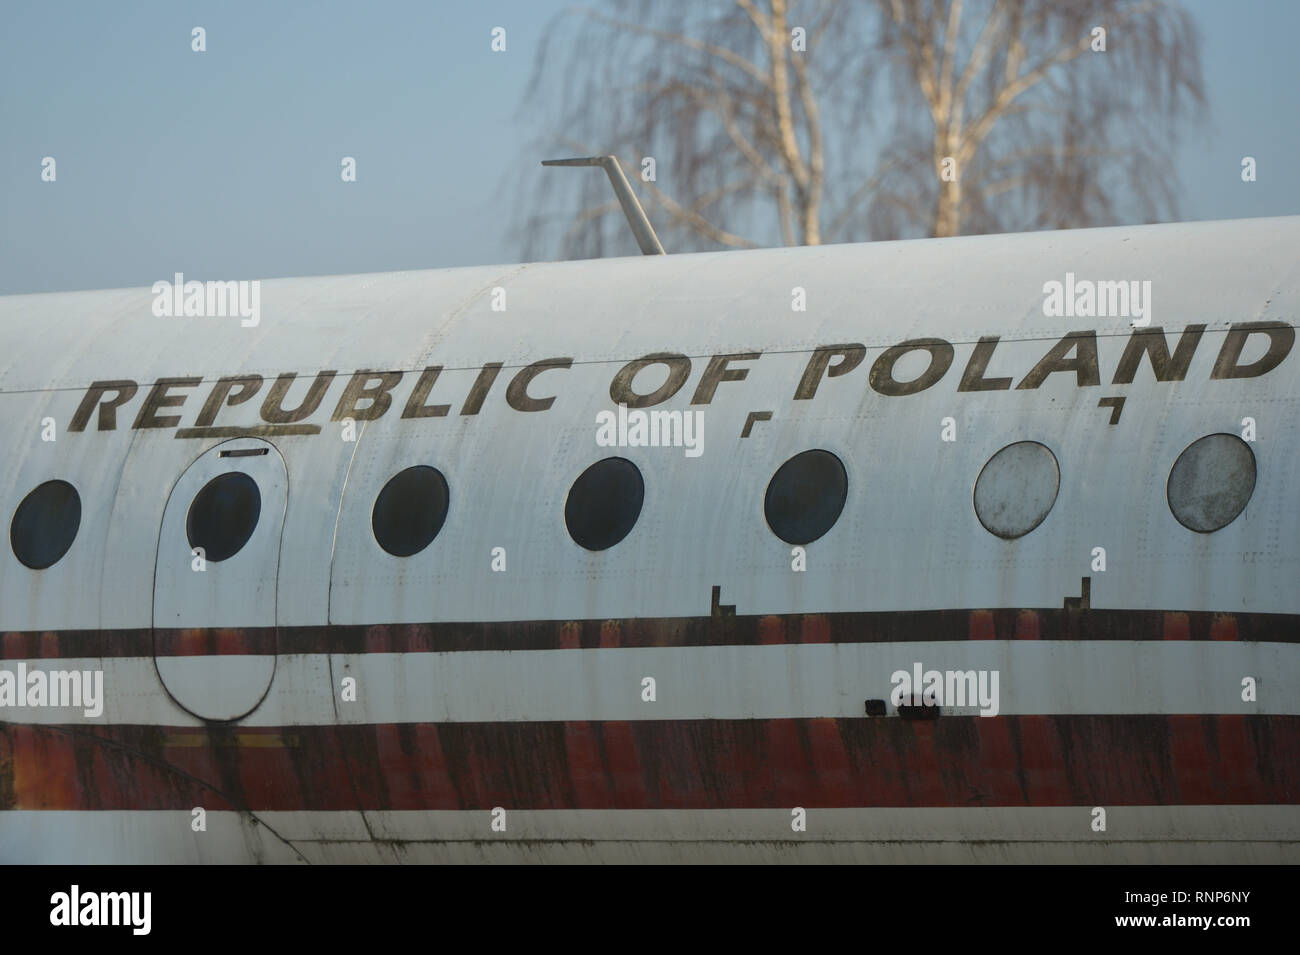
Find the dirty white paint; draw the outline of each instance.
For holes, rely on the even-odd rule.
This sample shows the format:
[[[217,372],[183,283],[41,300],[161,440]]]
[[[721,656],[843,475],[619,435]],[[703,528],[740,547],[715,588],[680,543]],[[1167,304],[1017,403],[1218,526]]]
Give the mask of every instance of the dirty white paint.
[[[147,628],[163,617],[198,627],[272,619],[278,626],[698,616],[709,612],[712,586],[741,614],[1061,606],[1090,575],[1093,608],[1300,614],[1300,509],[1292,476],[1300,472],[1300,354],[1259,378],[1212,381],[1209,374],[1232,322],[1293,321],[1300,312],[1300,217],[1288,218],[263,282],[261,324],[152,316],[150,289],[0,297],[0,420],[10,448],[0,461],[0,505],[9,515],[29,490],[52,478],[74,483],[84,507],[77,541],[57,565],[33,572],[0,545],[0,631]],[[244,705],[204,690],[274,680],[249,725],[424,719],[572,719],[861,714],[862,698],[888,697],[888,671],[917,659],[940,668],[983,664],[1003,668],[1004,713],[1295,713],[1297,644],[927,644],[756,647],[169,660],[166,685],[199,707]],[[298,372],[290,407],[322,369],[340,371],[312,419],[322,432],[269,439],[284,466],[283,497],[263,519],[282,539],[274,562],[260,543],[210,571],[198,596],[174,559],[177,479],[226,438],[181,439],[175,429],[129,429],[157,377],[200,376],[178,413],[188,428],[216,378],[257,373],[267,379],[254,401],[222,410],[222,423],[251,424],[276,374]],[[1018,843],[1009,828],[983,830],[960,809],[917,824],[940,841],[852,841],[826,845],[815,857],[881,861],[1295,861],[1295,807],[1148,807],[1137,832],[1168,840],[1194,817],[1203,825],[1187,842],[1098,841],[1053,821]],[[619,448],[644,475],[644,509],[628,538],[606,552],[586,552],[567,536],[562,513],[571,481],[610,450],[596,445],[596,414],[611,409],[610,380],[627,361],[664,350],[690,356],[691,374],[663,410],[687,410],[710,355],[761,351],[744,381],[722,381],[704,412],[704,453],[692,459],[673,448]],[[19,813],[0,823],[0,857],[60,862],[86,826],[104,860],[375,859],[390,851],[307,813],[295,818],[303,849],[266,836],[249,818],[210,814],[222,836],[166,835],[149,813]],[[1188,323],[1208,325],[1183,382],[1157,383],[1145,358],[1132,384],[1110,384],[1131,330],[1126,320],[1044,318],[1041,283],[1086,263],[1090,274],[1152,281],[1155,315],[1171,346]],[[1258,421],[1255,488],[1242,514],[1218,532],[1197,534],[1172,515],[1165,492],[1174,460],[1199,437],[1236,432],[1244,416]],[[763,489],[782,462],[812,447],[834,452],[848,471],[848,499],[838,523],[807,549],[807,572],[792,573],[790,548],[764,522]],[[1019,441],[1040,441],[1059,464],[1059,488],[1043,523],[1014,541],[982,527],[972,503],[977,475],[997,450]],[[450,485],[450,514],[435,542],[410,559],[385,554],[369,531],[374,497],[393,474],[416,463],[438,467]],[[981,336],[1001,337],[986,377],[1022,378],[1063,334],[1083,329],[1097,333],[1101,386],[1080,388],[1073,374],[1052,374],[1040,388],[958,393],[960,375]],[[105,658],[108,720],[195,725],[168,697],[149,659]],[[939,383],[915,395],[884,397],[868,386],[868,371],[883,349],[912,338],[940,338],[954,345],[953,365]],[[331,414],[352,370],[401,370],[391,410],[349,440]],[[67,431],[88,383],[129,378],[141,386],[111,431]],[[858,369],[821,382],[813,400],[792,400],[813,348],[853,341],[868,347]],[[552,356],[574,361],[537,377],[529,394],[556,397],[551,409],[530,414],[506,406],[505,387],[521,366]],[[615,825],[610,857],[668,861],[684,857],[704,818],[684,821],[683,840],[641,844]],[[424,367],[444,366],[428,402],[449,404],[446,416],[405,419],[400,414]],[[411,858],[498,859],[511,851],[477,842],[410,845]],[[479,415],[458,413],[485,362],[505,364]],[[363,676],[362,702],[335,712],[336,678],[348,671]],[[602,849],[560,841],[528,852],[566,860],[601,857]],[[757,844],[755,858],[801,859],[814,852],[785,842]],[[655,715],[635,694],[647,665],[661,672]],[[794,284],[808,289],[813,308],[792,318],[787,297]],[[1241,676],[1259,676],[1259,702],[1240,701]],[[509,311],[490,310],[492,288],[509,291]],[[1099,398],[1126,398],[1116,426]],[[44,418],[58,422],[58,441],[39,440]],[[1107,572],[1089,570],[1095,547],[1107,551]],[[508,572],[492,572],[492,549],[508,553]],[[944,419],[956,420],[957,441],[940,441]],[[752,411],[773,413],[739,437]],[[637,380],[640,391],[657,386],[653,369]]]
[[[170,658],[167,687],[259,688],[267,666],[275,666],[274,679],[264,701],[240,725],[256,726],[514,721],[841,718],[863,718],[865,699],[890,700],[893,672],[912,672],[915,662],[927,670],[996,671],[998,715],[1205,714],[1300,715],[1300,653],[1293,644],[1228,641],[978,641],[931,642],[405,653],[246,655]],[[33,723],[201,725],[156,690],[148,657],[27,661],[27,667],[104,668],[105,702],[102,717],[86,718],[78,711],[43,709],[0,711],[0,715]],[[346,675],[357,679],[358,701],[336,703],[338,682]],[[1241,676],[1254,674],[1260,681],[1258,700],[1241,700]],[[640,690],[644,674],[655,676],[658,696],[652,706],[643,701]],[[972,700],[960,715],[978,712]]]
[[[15,864],[187,863],[354,863],[609,862],[632,863],[736,862],[847,862],[885,864],[945,863],[1294,864],[1300,861],[1300,814],[1294,806],[1112,806],[1105,835],[1091,831],[1089,807],[809,809],[807,833],[791,834],[788,810],[612,810],[511,811],[506,833],[489,831],[489,813],[453,811],[365,813],[341,812],[263,812],[253,818],[233,812],[209,811],[206,833],[191,832],[188,812],[14,812],[11,826],[0,829],[0,858]],[[1240,841],[1224,840],[1227,831]]]

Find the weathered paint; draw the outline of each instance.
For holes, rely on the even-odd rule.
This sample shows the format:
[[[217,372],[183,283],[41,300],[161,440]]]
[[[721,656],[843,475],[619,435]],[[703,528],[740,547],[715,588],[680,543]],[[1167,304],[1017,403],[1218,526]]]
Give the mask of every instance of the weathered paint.
[[[1092,717],[942,717],[937,720],[864,719],[454,723],[282,728],[59,727],[13,726],[0,744],[9,802],[0,808],[65,810],[210,808],[267,811],[566,809],[667,809],[1020,806],[1285,805],[1300,799],[1300,717],[1100,716]]]
[[[0,298],[0,421],[18,449],[0,462],[0,501],[10,510],[41,480],[70,480],[82,495],[83,521],[73,549],[54,567],[33,572],[0,547],[0,661],[99,661],[130,684],[111,690],[148,720],[51,720],[0,710],[0,856],[42,859],[262,860],[535,859],[763,859],[1008,861],[1298,861],[1296,674],[1300,516],[1291,476],[1300,472],[1300,361],[1289,353],[1300,292],[1300,219],[1286,219],[265,282],[261,324],[151,317],[148,289]],[[193,584],[167,502],[182,475],[209,452],[269,445],[288,474],[276,572],[177,603],[183,620],[154,620],[171,578]],[[655,387],[636,363],[671,353],[669,410],[686,410],[704,393],[705,453],[695,460],[670,447],[619,449],[644,474],[645,504],[634,531],[613,549],[592,554],[568,539],[562,509],[572,479],[608,452],[594,444],[595,421],[620,383],[635,396]],[[989,658],[1038,690],[1026,711],[920,720],[864,716],[863,697],[884,695],[888,674],[850,668],[921,647],[927,664]],[[1170,514],[1166,484],[1176,458],[1205,434],[1239,433],[1246,416],[1257,422],[1256,482],[1244,512],[1220,531],[1198,535]],[[840,521],[807,549],[808,572],[791,572],[791,549],[763,521],[763,488],[784,460],[818,447],[844,462],[849,492]],[[1001,447],[1037,440],[1059,463],[1060,487],[1044,521],[1023,537],[1005,541],[982,527],[971,501],[978,474]],[[418,463],[445,473],[452,503],[438,540],[409,559],[384,554],[369,531],[374,496],[395,472]],[[1040,286],[1086,259],[1091,273],[1153,278],[1157,330],[1135,334],[1125,321],[1045,318]],[[169,701],[153,657],[183,673],[232,673],[259,656],[277,665],[266,700],[236,724],[204,724]],[[642,661],[694,670],[686,700],[660,682],[667,720],[643,710],[630,677]],[[382,719],[373,680],[354,709],[337,698],[346,667],[384,675],[398,719]],[[410,678],[478,663],[447,696],[452,719],[419,714],[442,703]],[[813,848],[789,828],[792,806],[843,816]],[[1236,376],[1248,327],[1269,337],[1268,371]],[[112,428],[86,399],[94,381],[124,381]],[[468,719],[495,703],[563,712],[562,718]],[[498,805],[526,820],[498,847],[485,814]],[[213,808],[213,844],[188,829],[192,805]],[[239,405],[209,401],[257,378],[264,392]],[[791,320],[790,286],[807,287],[813,308]],[[1092,806],[1109,806],[1113,832],[1090,831]],[[615,673],[615,684],[570,685],[587,672]],[[491,312],[489,291],[508,288],[509,311]],[[37,440],[45,416],[59,424],[57,443]],[[509,572],[492,571],[491,547],[505,548]],[[340,440],[347,414],[357,417],[358,441]],[[1241,699],[1242,677],[1257,679],[1257,701]],[[951,416],[959,439],[941,443],[941,423]],[[722,377],[719,355],[746,374]],[[735,704],[750,715],[706,715]]]

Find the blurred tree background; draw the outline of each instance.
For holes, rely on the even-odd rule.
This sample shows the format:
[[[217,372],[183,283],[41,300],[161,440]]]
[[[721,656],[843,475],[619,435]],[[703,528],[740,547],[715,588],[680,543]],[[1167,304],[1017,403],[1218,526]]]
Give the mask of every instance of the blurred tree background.
[[[1190,16],[1172,0],[714,0],[612,0],[599,6],[571,8],[554,18],[538,51],[525,109],[538,128],[537,159],[616,154],[669,252],[1053,229],[1177,219],[1178,185],[1170,150],[1183,128],[1204,113],[1199,35]],[[636,247],[605,177],[596,171],[536,169],[520,180],[517,233],[525,261],[635,253]],[[642,179],[645,157],[654,159],[654,180]]]

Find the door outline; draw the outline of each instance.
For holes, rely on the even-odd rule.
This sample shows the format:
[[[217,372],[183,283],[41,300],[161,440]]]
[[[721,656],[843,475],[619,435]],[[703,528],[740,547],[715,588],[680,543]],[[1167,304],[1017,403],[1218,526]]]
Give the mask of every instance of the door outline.
[[[229,439],[204,450],[187,464],[170,488],[159,525],[152,582],[150,615],[153,664],[161,689],[181,710],[207,723],[228,724],[242,720],[259,708],[271,691],[278,668],[278,577],[288,499],[288,468],[276,445],[264,439],[250,436]],[[243,556],[256,541],[274,561],[273,573],[260,575],[266,590],[261,596],[260,610],[269,610],[269,622],[223,622],[219,617],[186,624],[159,619],[160,599],[166,580],[160,577],[164,549],[176,543],[166,538],[170,523],[184,535],[187,518],[195,493],[218,475],[235,471],[247,474],[257,482],[261,503],[259,517],[247,542],[226,561],[208,563],[205,574]],[[162,656],[163,661],[205,659],[226,662],[252,657],[270,658],[270,667],[261,693],[248,706],[241,702],[234,713],[216,716],[198,712],[205,707],[179,699],[175,685],[169,685],[158,656],[160,632],[178,629],[218,630],[251,627],[271,630],[273,651],[269,654]],[[182,539],[187,567],[192,555],[187,537]],[[271,522],[276,523],[269,539],[263,536]],[[176,496],[188,485],[184,501]],[[237,578],[226,586],[239,587]],[[182,608],[182,613],[194,613],[193,608]],[[193,663],[180,665],[194,670]]]

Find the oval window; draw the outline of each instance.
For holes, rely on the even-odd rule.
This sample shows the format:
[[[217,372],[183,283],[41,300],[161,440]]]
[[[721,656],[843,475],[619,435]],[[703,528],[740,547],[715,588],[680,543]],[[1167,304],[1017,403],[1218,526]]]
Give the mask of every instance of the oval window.
[[[1247,443],[1235,434],[1217,433],[1198,439],[1184,450],[1173,465],[1167,483],[1167,500],[1172,513],[1181,524],[1198,533],[1211,533],[1231,523],[1245,508],[1253,493],[1257,476],[1255,456]]]
[[[11,547],[18,560],[31,569],[45,569],[60,560],[72,545],[79,528],[81,513],[81,502],[77,491],[70,483],[60,480],[51,480],[43,483],[31,491],[18,506],[11,521]]]
[[[798,545],[810,543],[827,533],[839,518],[847,499],[847,473],[839,457],[827,451],[814,448],[796,455],[785,462],[776,472],[770,481],[765,494],[764,509],[766,520],[774,534],[787,543]]]
[[[612,547],[625,538],[637,521],[644,501],[644,484],[640,471],[631,461],[616,457],[602,460],[588,467],[571,486],[565,505],[565,522],[572,539],[587,550],[598,551]]]
[[[250,476],[242,472],[231,472],[214,477],[195,496],[187,513],[186,532],[191,548],[203,548],[205,561],[218,562],[231,558],[243,548],[256,528],[260,515],[261,497],[257,484]]]
[[[443,474],[433,467],[419,465],[407,468],[391,478],[377,496],[372,512],[372,530],[376,540],[383,549],[394,556],[407,557],[419,553],[431,543],[444,525],[449,509],[449,489]]]
[[[980,472],[975,485],[973,498],[975,511],[981,523],[989,532],[1005,539],[1017,539],[1035,529],[1047,516],[1054,504],[1059,490],[1060,473],[1057,460],[1051,450],[1039,442],[1023,441],[1006,446],[991,457]]]

